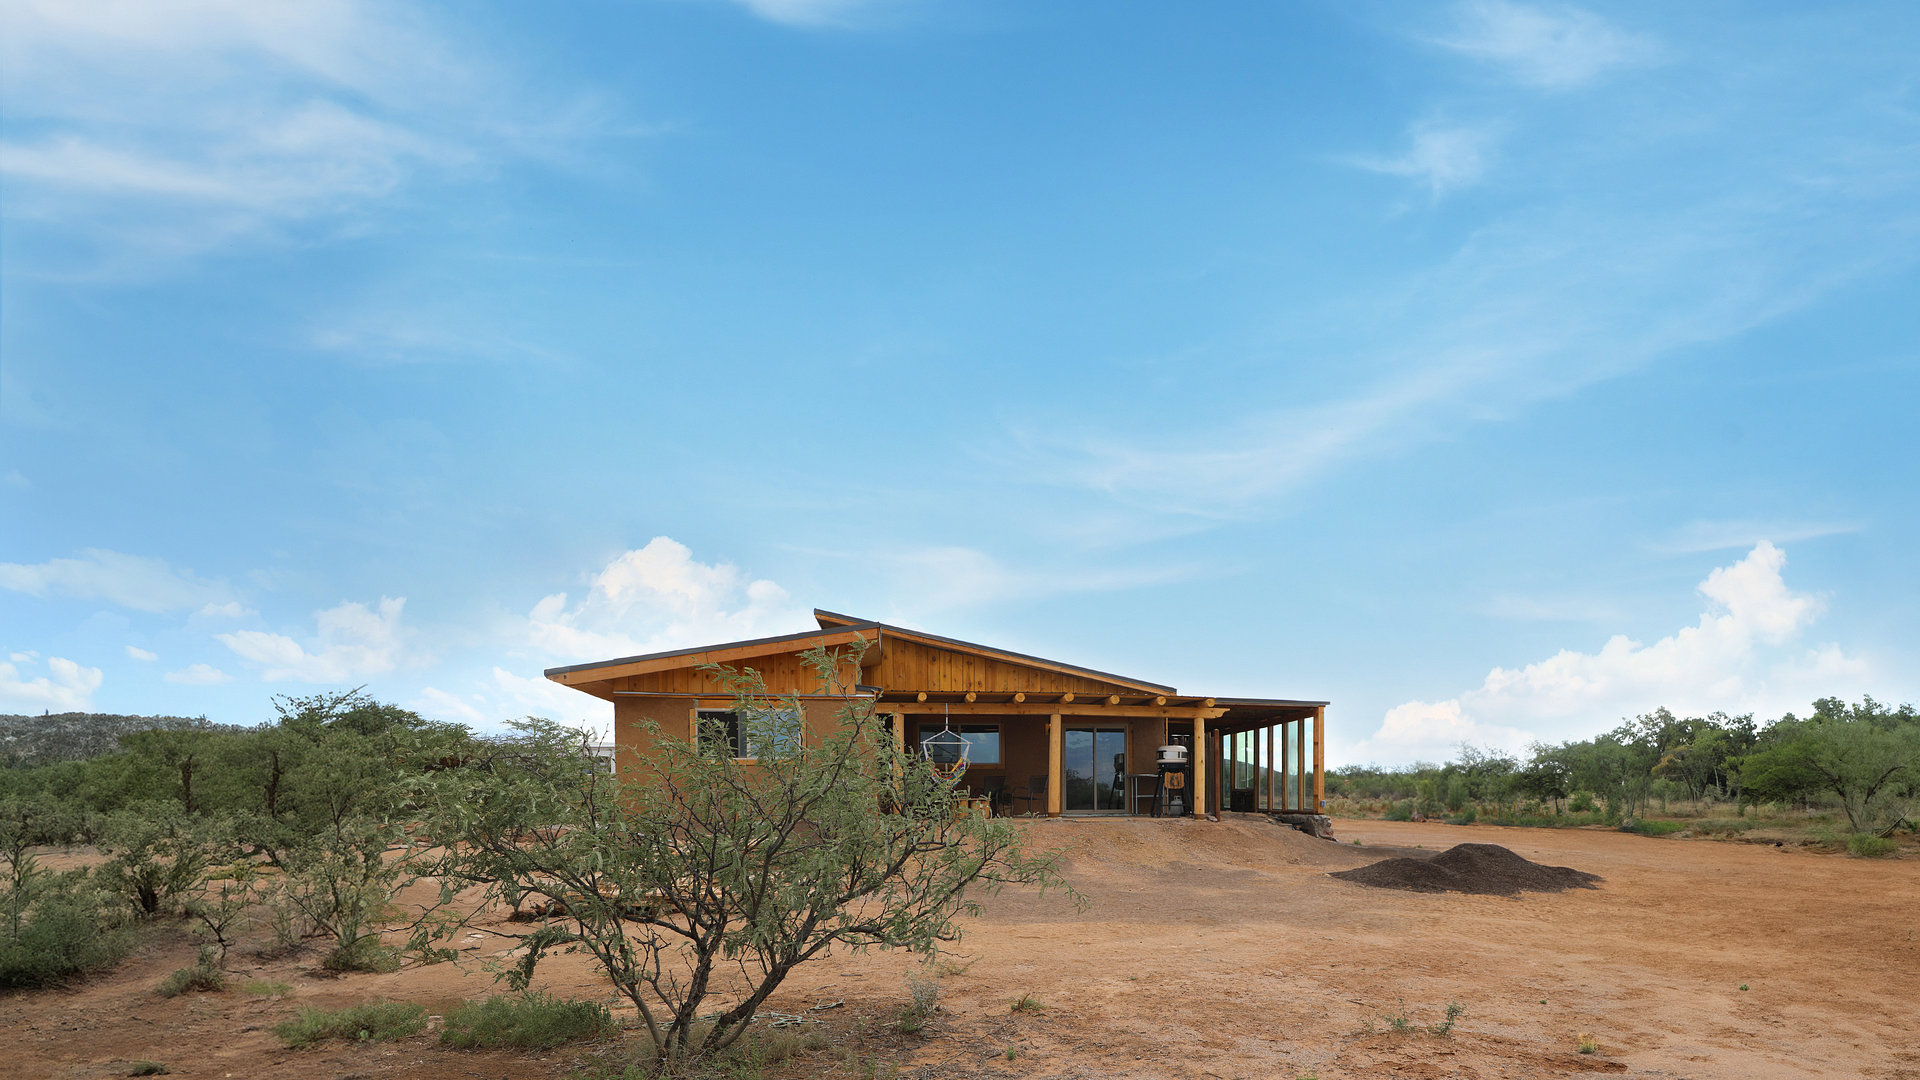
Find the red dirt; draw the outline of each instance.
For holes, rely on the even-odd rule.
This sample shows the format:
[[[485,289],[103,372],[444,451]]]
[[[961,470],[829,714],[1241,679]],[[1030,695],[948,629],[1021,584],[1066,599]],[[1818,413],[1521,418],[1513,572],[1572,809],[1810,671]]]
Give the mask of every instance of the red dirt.
[[[1920,985],[1920,859],[1873,861],[1744,844],[1643,837],[1600,830],[1536,830],[1339,820],[1337,846],[1237,814],[1223,821],[1036,822],[1036,838],[1065,849],[1069,878],[1086,903],[1014,892],[987,899],[955,958],[971,966],[942,980],[941,1011],[915,1036],[884,1031],[908,1000],[905,956],[836,956],[802,969],[770,1004],[786,1013],[837,1000],[846,1006],[824,1013],[833,1045],[768,1070],[771,1077],[860,1075],[870,1058],[899,1061],[902,1076],[1297,1077],[1538,1077],[1593,1072],[1672,1078],[1854,1077],[1920,1080],[1909,1010]],[[333,1080],[340,1077],[570,1077],[582,1050],[527,1054],[443,1051],[429,1035],[391,1044],[286,1051],[266,1028],[304,1004],[339,1005],[376,996],[422,1001],[435,1010],[494,989],[476,963],[328,979],[309,972],[313,960],[238,961],[236,976],[292,982],[286,998],[256,1000],[237,990],[161,1000],[150,988],[193,954],[183,941],[71,989],[0,997],[0,1075],[24,1077],[118,1077],[136,1058],[167,1062],[175,1076]],[[1328,874],[1466,841],[1496,843],[1536,862],[1571,864],[1604,877],[1598,888],[1505,897],[1365,888]],[[574,958],[560,958],[541,979],[558,994],[606,999],[606,989]],[[1426,1033],[1452,1001],[1466,1008],[1449,1038]],[[484,937],[466,943],[476,958],[505,947]],[[1010,1003],[1029,993],[1044,1009],[1014,1013]],[[1595,1055],[1574,1052],[1580,1034],[1598,1041]]]

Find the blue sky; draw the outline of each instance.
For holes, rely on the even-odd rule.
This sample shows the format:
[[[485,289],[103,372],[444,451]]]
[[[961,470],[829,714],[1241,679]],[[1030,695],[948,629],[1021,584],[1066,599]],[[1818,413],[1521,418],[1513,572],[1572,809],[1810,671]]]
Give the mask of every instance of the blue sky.
[[[486,726],[531,712],[597,722],[596,703],[539,678],[546,666],[804,628],[817,605],[1215,693],[1328,699],[1334,761],[1442,758],[1462,739],[1504,747],[1583,736],[1655,706],[1775,715],[1827,694],[1915,699],[1920,383],[1920,8],[1887,4],[1012,3],[1005,0],[633,0],[563,4],[5,0],[0,47],[0,711],[87,708],[259,722],[273,694],[358,685],[432,715]]]

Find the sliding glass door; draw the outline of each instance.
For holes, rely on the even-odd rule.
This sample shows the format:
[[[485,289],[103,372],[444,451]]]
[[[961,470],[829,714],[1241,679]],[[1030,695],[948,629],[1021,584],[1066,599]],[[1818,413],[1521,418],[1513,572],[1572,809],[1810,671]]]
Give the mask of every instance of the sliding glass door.
[[[1124,729],[1068,728],[1064,731],[1064,766],[1063,809],[1067,812],[1123,812],[1127,810],[1125,799],[1126,767],[1126,733]]]

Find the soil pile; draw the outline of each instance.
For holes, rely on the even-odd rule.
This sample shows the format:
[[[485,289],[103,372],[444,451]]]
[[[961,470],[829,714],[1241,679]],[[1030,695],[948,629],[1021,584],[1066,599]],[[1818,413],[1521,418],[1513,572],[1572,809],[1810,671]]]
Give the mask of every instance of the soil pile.
[[[1574,869],[1535,863],[1500,845],[1460,844],[1432,858],[1391,858],[1355,869],[1335,872],[1331,876],[1369,886],[1419,892],[1458,892],[1471,894],[1512,896],[1524,891],[1557,892],[1570,888],[1594,888],[1599,876]]]

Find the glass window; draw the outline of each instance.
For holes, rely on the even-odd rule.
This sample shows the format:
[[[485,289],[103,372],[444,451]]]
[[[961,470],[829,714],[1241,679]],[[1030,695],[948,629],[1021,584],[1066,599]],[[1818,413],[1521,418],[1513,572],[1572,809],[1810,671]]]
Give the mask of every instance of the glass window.
[[[1002,763],[999,725],[961,725],[953,729],[961,736],[967,748],[966,759],[971,765],[997,765]],[[918,735],[924,756],[927,741],[945,729],[941,727],[921,727]]]
[[[763,710],[698,709],[697,743],[703,753],[716,755],[723,752],[737,759],[754,759],[776,746],[788,750],[798,746],[802,725],[800,713],[792,708],[777,707]]]

